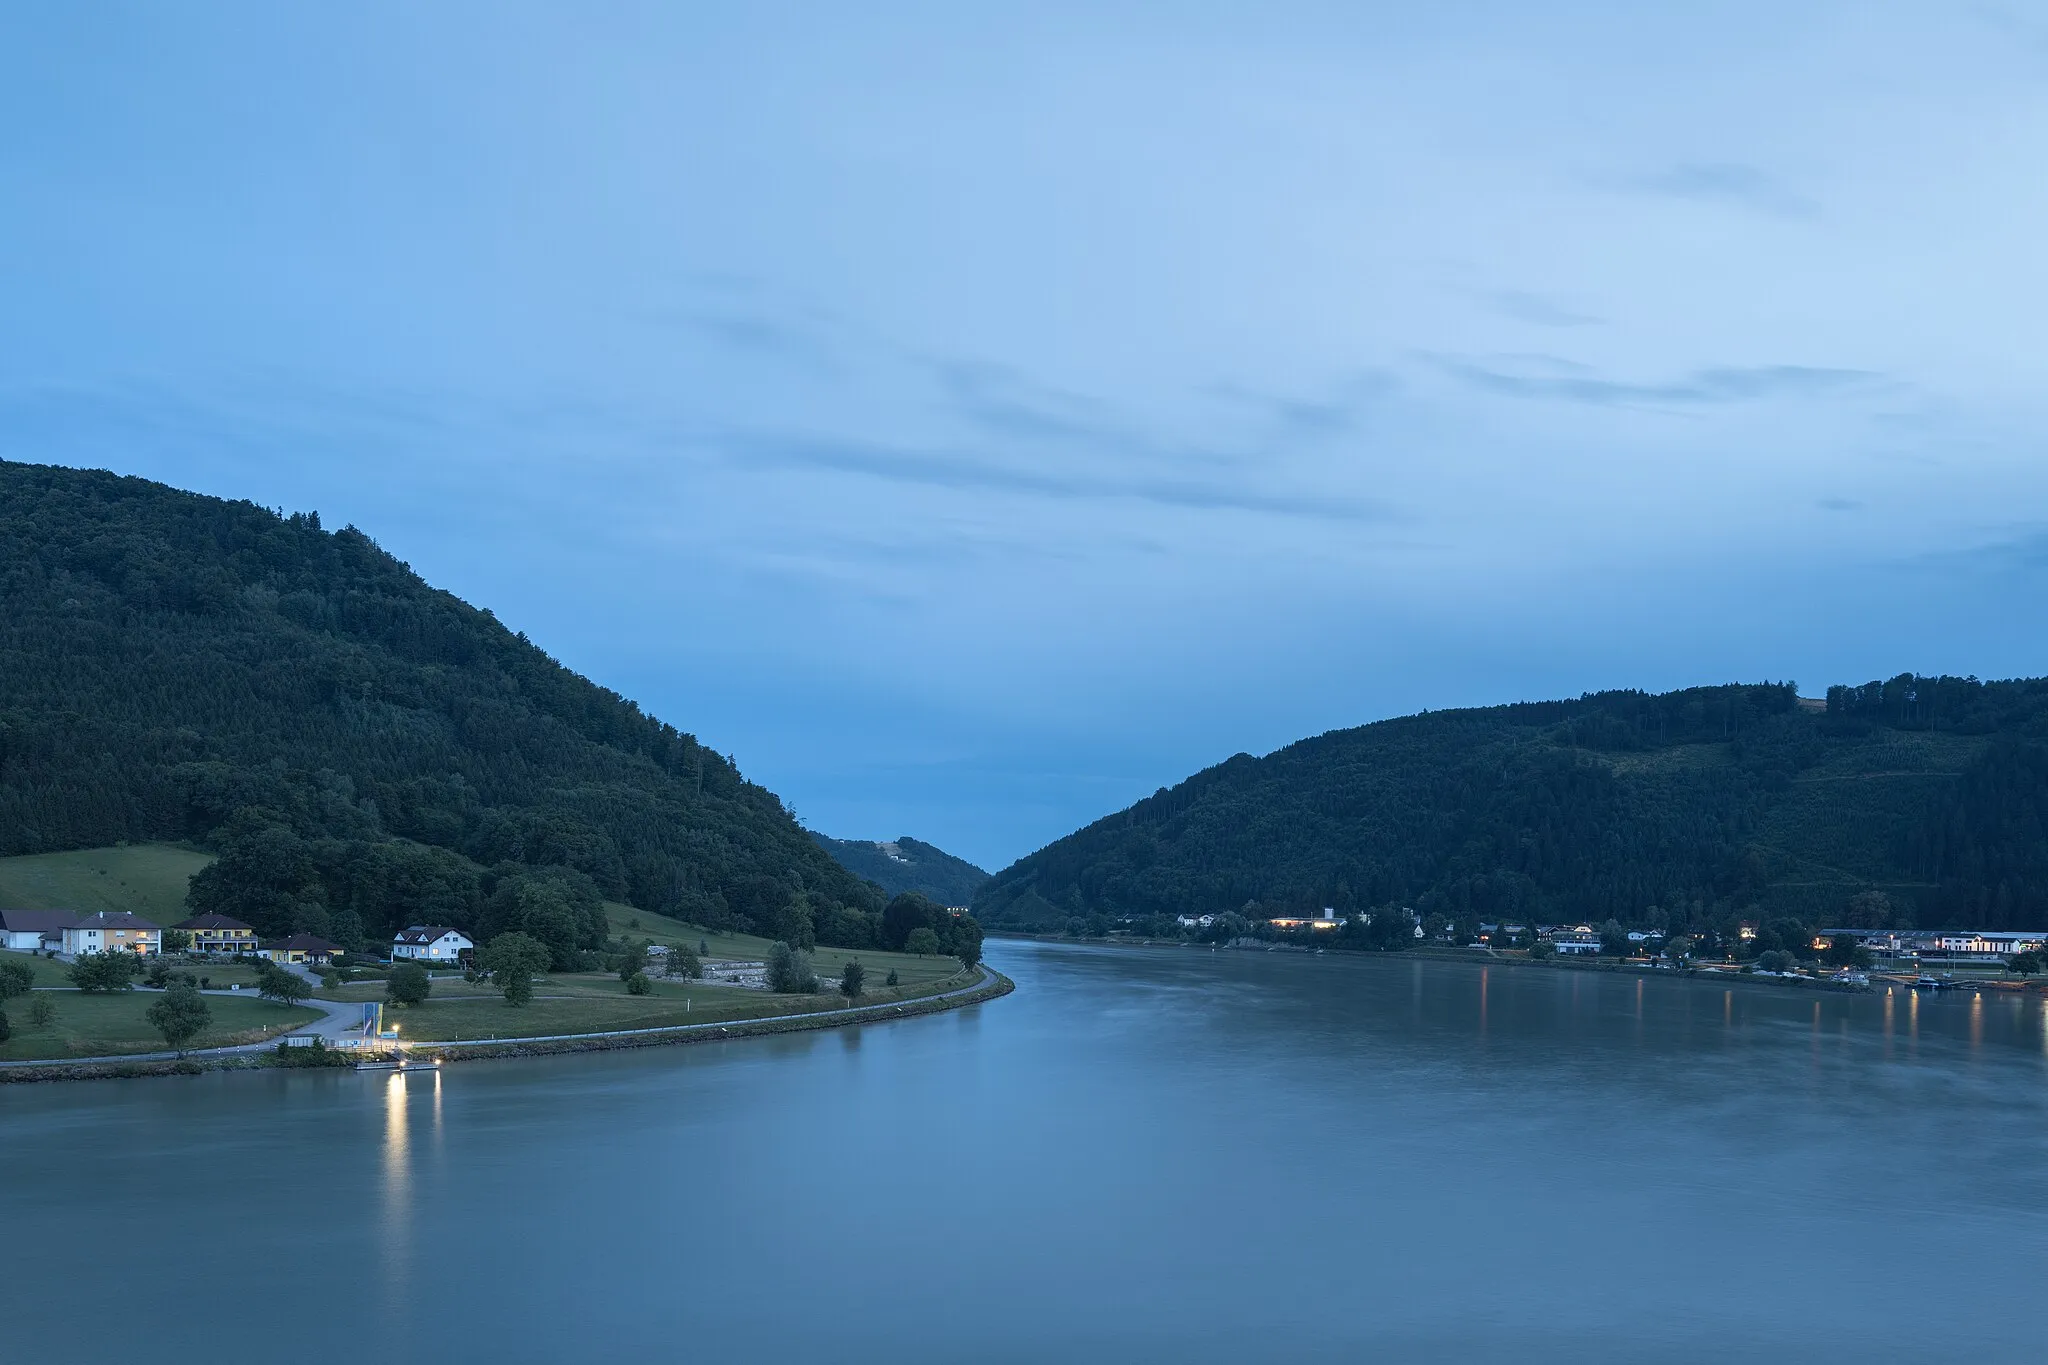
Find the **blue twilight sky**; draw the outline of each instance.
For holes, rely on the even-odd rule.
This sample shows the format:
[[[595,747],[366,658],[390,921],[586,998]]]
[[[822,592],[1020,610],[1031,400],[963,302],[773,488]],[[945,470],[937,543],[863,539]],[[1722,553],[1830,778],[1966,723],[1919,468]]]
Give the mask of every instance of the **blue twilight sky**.
[[[1809,690],[1906,670],[2048,674],[2048,8],[2021,5],[1416,3],[491,4],[10,4],[0,19],[0,457],[111,468],[358,525],[423,573],[723,751],[831,834],[924,837],[993,867],[1229,754],[1411,710],[1638,686],[1794,677]]]

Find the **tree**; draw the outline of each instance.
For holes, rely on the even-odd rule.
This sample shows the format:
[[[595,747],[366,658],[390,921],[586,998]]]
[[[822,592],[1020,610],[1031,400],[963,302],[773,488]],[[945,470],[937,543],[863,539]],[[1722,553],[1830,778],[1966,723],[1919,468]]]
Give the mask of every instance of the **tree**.
[[[2044,966],[2044,959],[2041,953],[2032,951],[2015,954],[2007,960],[2008,967],[2015,973],[2024,977],[2041,972]]]
[[[643,971],[634,973],[625,979],[624,984],[627,994],[635,996],[643,996],[651,994],[653,990],[652,980]]]
[[[909,933],[903,945],[903,951],[916,955],[936,955],[940,950],[940,943],[934,930],[928,927],[920,926]]]
[[[164,1038],[168,1045],[182,1054],[184,1045],[206,1027],[211,1019],[210,1008],[196,986],[188,980],[180,980],[173,983],[147,1011],[148,1021]]]
[[[533,993],[532,978],[550,967],[553,955],[547,945],[523,932],[514,931],[501,934],[485,945],[480,963],[500,988],[509,1007],[522,1007],[531,1000]]]
[[[945,910],[923,894],[915,892],[904,892],[893,898],[883,910],[880,937],[882,947],[891,951],[916,951],[905,948],[909,939],[918,928],[932,929],[935,936],[937,927],[946,914]]]
[[[1856,935],[1847,933],[1831,936],[1826,953],[1826,961],[1831,965],[1842,967],[1859,967],[1866,968],[1871,965],[1871,955],[1862,945]]]
[[[849,958],[844,965],[839,987],[839,992],[850,1001],[859,999],[863,993],[864,979],[864,968],[858,959]]]
[[[174,953],[181,954],[189,951],[193,937],[190,931],[172,928],[161,931],[161,951],[165,953]]]
[[[125,952],[111,953],[90,953],[80,955],[69,969],[68,977],[81,992],[108,992],[132,989],[131,975],[137,964],[134,954]]]
[[[672,946],[666,958],[665,971],[668,976],[699,980],[703,974],[702,960],[686,943]]]
[[[899,974],[897,970],[892,968],[887,975],[885,985],[889,987],[895,987],[899,985]]]
[[[266,958],[257,962],[257,987],[260,995],[287,1006],[295,1006],[312,995],[312,985],[301,976]]]
[[[33,967],[26,963],[0,963],[0,1002],[29,993],[33,988],[36,975]]]
[[[1601,926],[1599,932],[1601,956],[1628,956],[1633,948],[1626,931],[1617,921],[1610,919]]]
[[[818,991],[818,983],[809,955],[783,941],[777,941],[771,948],[768,958],[766,975],[768,987],[773,992],[784,994],[812,994]]]
[[[38,995],[30,999],[26,1009],[26,1017],[30,1028],[40,1031],[49,1028],[56,1022],[57,1012],[53,1003],[47,996]]]
[[[1533,960],[1546,960],[1556,956],[1556,946],[1553,940],[1539,938],[1529,946],[1529,957]]]
[[[414,1007],[421,1005],[429,998],[431,991],[431,979],[425,967],[417,961],[405,961],[394,966],[386,980],[386,1000],[393,1004]]]
[[[617,970],[619,978],[622,982],[629,981],[635,975],[644,975],[647,961],[647,944],[643,941],[636,944],[628,944],[624,953],[621,954]]]
[[[952,918],[950,950],[962,963],[964,967],[973,970],[981,961],[984,936],[980,924],[973,916],[965,914]]]
[[[1762,971],[1780,973],[1790,970],[1794,963],[1794,958],[1790,952],[1782,949],[1769,949],[1758,956],[1756,965]]]
[[[168,985],[172,977],[172,970],[168,961],[160,955],[151,955],[144,973],[144,980],[150,987],[162,989]]]
[[[1668,940],[1664,946],[1664,955],[1675,963],[1682,964],[1692,951],[1692,941],[1684,935],[1675,935]]]
[[[12,1033],[12,1027],[8,1016],[4,1011],[0,1011],[0,1044],[10,1040]]]

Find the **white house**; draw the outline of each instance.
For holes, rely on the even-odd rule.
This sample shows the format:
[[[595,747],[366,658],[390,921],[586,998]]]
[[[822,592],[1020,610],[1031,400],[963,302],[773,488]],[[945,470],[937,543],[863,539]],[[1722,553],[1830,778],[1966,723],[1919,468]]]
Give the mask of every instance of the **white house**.
[[[458,961],[462,953],[473,950],[475,945],[471,939],[459,931],[449,927],[414,925],[402,930],[394,936],[392,955],[393,959],[408,959],[426,962],[451,963]]]
[[[1600,952],[1601,946],[1599,938],[1574,934],[1558,937],[1552,941],[1556,952],[1561,955],[1596,955]]]

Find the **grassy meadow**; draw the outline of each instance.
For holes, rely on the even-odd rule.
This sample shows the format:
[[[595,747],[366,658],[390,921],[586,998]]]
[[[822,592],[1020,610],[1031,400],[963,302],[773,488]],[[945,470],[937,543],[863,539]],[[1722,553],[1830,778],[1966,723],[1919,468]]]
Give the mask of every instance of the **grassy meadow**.
[[[213,859],[210,854],[168,844],[140,844],[0,858],[0,907],[44,910],[131,911],[163,927],[189,917],[184,900],[190,877]]]

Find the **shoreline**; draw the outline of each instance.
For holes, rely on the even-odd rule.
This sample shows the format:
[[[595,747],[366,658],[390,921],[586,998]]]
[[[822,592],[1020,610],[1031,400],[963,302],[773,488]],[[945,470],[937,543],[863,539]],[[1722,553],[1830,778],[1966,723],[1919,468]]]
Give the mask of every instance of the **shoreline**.
[[[1543,959],[1504,955],[1488,950],[1427,945],[1393,952],[1329,949],[1286,943],[1260,944],[1256,947],[1157,939],[1070,938],[1064,935],[990,930],[988,938],[1133,949],[1279,952],[1297,955],[1396,960],[1405,958],[1488,966],[1520,967],[1719,982],[1769,988],[1852,994],[1873,994],[1880,985],[1900,985],[1900,977],[1872,972],[1871,984],[1860,985],[1821,978],[1771,976],[1712,967],[1664,969],[1626,960],[1561,956]],[[2048,993],[2048,982],[2016,982],[2002,979],[1977,981],[1965,978],[1944,986],[1943,990],[1985,989],[2023,993]]]
[[[720,1023],[685,1024],[648,1029],[546,1036],[524,1039],[422,1043],[406,1050],[424,1065],[726,1041],[924,1016],[1000,998],[1016,989],[1013,980],[983,963],[980,982],[931,996],[872,1005]],[[287,1070],[273,1065],[273,1047],[265,1042],[210,1054],[132,1059],[113,1057],[16,1063],[0,1072],[0,1084],[196,1075],[211,1071]]]

